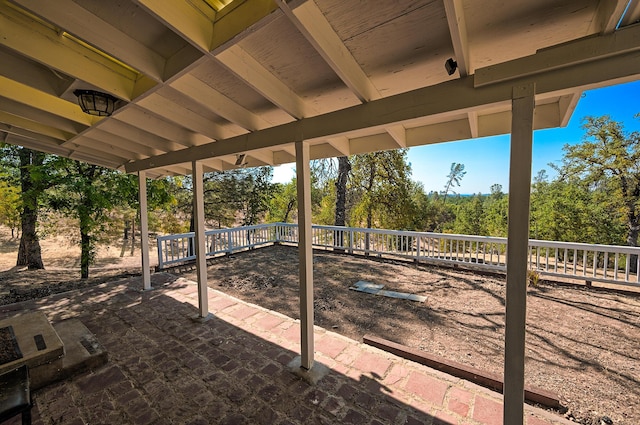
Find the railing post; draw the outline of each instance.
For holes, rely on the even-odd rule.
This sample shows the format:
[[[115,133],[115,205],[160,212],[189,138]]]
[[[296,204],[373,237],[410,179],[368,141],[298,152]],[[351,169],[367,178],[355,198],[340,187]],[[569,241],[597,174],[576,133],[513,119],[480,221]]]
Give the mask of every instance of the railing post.
[[[230,255],[233,251],[232,231],[231,229],[230,229],[228,230],[227,231],[227,251]]]
[[[421,240],[420,236],[416,236],[416,262],[419,262],[420,256],[420,249],[421,251],[420,240]]]
[[[158,262],[158,270],[162,270],[163,268],[163,252],[162,245],[166,242],[164,241],[166,240],[157,238],[157,242]]]
[[[353,229],[351,229],[349,230],[350,238],[350,246],[349,253],[352,254],[353,254],[354,250],[354,233]]]

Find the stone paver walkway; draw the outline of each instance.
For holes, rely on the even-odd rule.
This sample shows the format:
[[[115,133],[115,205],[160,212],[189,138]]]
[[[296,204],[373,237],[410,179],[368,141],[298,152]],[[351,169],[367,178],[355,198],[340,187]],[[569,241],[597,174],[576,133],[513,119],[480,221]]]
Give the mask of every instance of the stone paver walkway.
[[[502,402],[499,394],[320,328],[315,331],[316,359],[332,370],[314,387],[288,371],[286,365],[299,354],[299,322],[290,318],[209,289],[209,305],[214,317],[203,323],[190,319],[197,314],[197,288],[194,283],[168,274],[152,274],[154,290],[143,292],[140,279],[130,279],[32,301],[0,307],[0,318],[38,309],[44,312],[52,322],[79,317],[109,352],[109,363],[97,370],[39,390],[34,395],[34,424],[368,424],[415,424],[502,425]],[[526,405],[526,425],[570,424],[560,416]]]

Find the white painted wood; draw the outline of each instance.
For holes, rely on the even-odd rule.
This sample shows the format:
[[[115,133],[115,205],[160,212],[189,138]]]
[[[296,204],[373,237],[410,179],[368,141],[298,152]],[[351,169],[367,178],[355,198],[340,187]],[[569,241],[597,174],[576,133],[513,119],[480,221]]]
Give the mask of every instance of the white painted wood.
[[[313,260],[312,237],[311,191],[310,168],[310,157],[309,144],[303,141],[295,142],[296,154],[297,196],[298,200],[299,266],[300,298],[301,355],[301,367],[308,370],[312,368],[314,361],[314,321],[313,298]]]
[[[262,150],[260,151],[254,151],[248,152],[248,156],[252,157],[268,165],[274,165],[274,161],[273,152],[271,151],[266,150]]]
[[[155,94],[139,101],[137,105],[176,124],[181,125],[194,132],[197,132],[211,139],[221,139],[235,135],[208,119],[194,111],[177,104],[161,94]]]
[[[59,36],[57,32],[14,11],[5,5],[0,8],[0,35],[3,45],[17,51],[38,62],[46,64],[52,68],[74,77],[88,82],[106,92],[114,95],[125,100],[131,100],[137,76],[135,72],[92,50],[64,36]]]
[[[526,77],[478,88],[473,87],[474,75],[378,100],[320,116],[308,118],[210,144],[186,149],[156,158],[132,163],[126,166],[129,171],[148,168],[150,163],[160,166],[206,157],[232,154],[253,149],[272,148],[288,143],[301,135],[308,141],[322,140],[337,135],[347,135],[360,129],[381,127],[429,116],[446,121],[446,117],[486,107],[504,107],[511,97],[511,86],[524,82]],[[536,75],[536,88],[538,97],[549,96],[559,96],[572,93],[576,90],[601,86],[605,80],[614,83],[636,80],[640,74],[640,52],[619,55],[598,57],[577,67],[562,67]],[[632,31],[640,37],[640,27],[630,27],[621,31]],[[509,69],[511,64],[503,64]],[[564,50],[565,45],[558,48]]]
[[[6,98],[22,104],[63,118],[83,125],[89,126],[98,121],[97,117],[93,117],[83,113],[78,105],[63,100],[58,97],[44,93],[31,87],[9,79],[0,75],[0,87],[2,87],[2,96]]]
[[[37,134],[52,138],[63,142],[72,138],[74,134],[65,131],[42,123],[17,116],[0,110],[0,123],[4,123],[13,128],[19,128],[33,132]]]
[[[340,152],[343,156],[347,156],[351,155],[349,138],[345,137],[335,137],[327,140],[330,145]]]
[[[311,115],[316,115],[317,111],[305,104],[304,100],[298,96],[295,92],[282,82],[274,75],[238,45],[235,45],[222,51],[215,56],[228,70],[245,81],[259,93],[293,117],[300,118]]]
[[[406,129],[401,125],[396,125],[392,126],[386,128],[387,133],[392,137],[397,144],[399,148],[407,148]]]
[[[146,111],[146,110],[135,105],[133,105],[121,113],[117,114],[116,119],[123,122],[157,136],[161,138],[167,139],[186,147],[200,145],[206,143],[211,142],[211,139],[203,135],[192,132],[187,130],[181,126],[163,119]]]
[[[315,2],[311,1],[304,2],[292,10],[285,0],[275,0],[285,14],[342,80],[362,102],[379,99],[381,95],[344,44]]]
[[[625,26],[634,24],[640,20],[640,0],[630,0],[629,5],[623,18],[621,22],[621,26]]]
[[[478,87],[535,75],[546,72],[584,65],[594,60],[618,56],[640,51],[640,27],[636,26],[621,29],[611,34],[607,34],[599,37],[590,37],[540,51],[535,54],[501,64],[490,66],[476,70],[474,84]],[[571,82],[558,81],[570,87]],[[585,68],[578,67],[583,73]],[[557,73],[556,78],[560,77],[561,73]],[[614,66],[614,63],[609,63],[609,66]]]
[[[206,245],[203,188],[203,167],[199,161],[192,162],[193,204],[195,231],[196,274],[197,274],[198,293],[199,317],[203,318],[207,317],[209,313],[208,306],[207,265],[206,260]]]
[[[273,154],[274,159],[274,163],[277,165],[290,163],[295,162],[295,155],[293,155],[289,152],[286,150],[275,150]]]
[[[72,0],[58,0],[54,2],[43,2],[36,0],[16,0],[15,2],[28,9],[37,10],[39,15],[71,34],[140,71],[157,81],[162,81],[165,64],[165,59],[154,51],[148,48],[135,39],[104,21],[88,10],[82,7]]]
[[[241,2],[236,2],[231,6],[224,8],[217,13],[215,19],[213,37],[210,44],[210,52],[216,54],[230,45],[230,41],[239,42],[253,33],[259,30],[260,26],[267,25],[273,18],[278,7],[273,0],[246,0]]]
[[[506,321],[505,332],[504,397],[504,407],[503,416],[505,424],[524,425],[524,371],[525,349],[527,278],[529,227],[529,214],[532,158],[533,125],[535,85],[531,84],[513,87],[513,104],[510,161],[508,228],[507,259]]]
[[[56,115],[42,109],[38,109],[34,106],[18,102],[17,100],[4,97],[0,97],[0,110],[6,111],[9,114],[35,122],[66,132],[75,136],[87,128],[85,125],[63,118],[62,116]],[[66,106],[74,106],[67,103]],[[58,104],[64,105],[61,101]],[[28,87],[23,85],[19,87]],[[2,86],[4,94],[4,86]]]
[[[84,144],[73,142],[68,143],[63,146],[67,147],[73,150],[81,150],[88,147],[95,151],[113,155],[118,156],[123,158],[127,158],[127,161],[133,158],[143,158],[144,155],[131,151],[127,144],[127,149],[114,145],[110,143],[102,143],[94,139],[92,143]],[[88,138],[83,138],[84,143]]]
[[[206,16],[187,2],[183,0],[174,1],[156,0],[134,0],[140,5],[154,15],[186,40],[196,47],[204,52],[209,52],[213,35],[213,22]]]
[[[102,145],[119,149],[123,149],[132,152],[131,157],[139,156],[140,155],[144,157],[158,155],[164,151],[133,141],[124,139],[120,137],[116,137],[111,133],[100,130],[93,130],[90,137],[76,138],[64,144],[64,146],[73,144],[86,145],[92,145],[97,142]]]
[[[143,289],[147,290],[151,289],[150,272],[149,234],[148,225],[147,191],[146,171],[140,171],[138,174],[139,196],[140,214],[141,249],[141,260],[143,283]]]
[[[471,135],[474,139],[475,138],[479,137],[478,116],[478,115],[477,111],[468,111],[467,114]]]
[[[568,125],[570,119],[574,112],[579,100],[582,95],[582,91],[568,95],[564,96],[559,100],[558,104],[560,111],[560,126],[564,127]]]
[[[469,55],[469,46],[466,25],[466,20],[462,0],[443,0],[453,47],[459,75],[462,77],[475,73],[471,65]]]
[[[5,132],[0,132],[3,137],[3,142],[10,144],[20,145],[28,148],[58,155],[66,156],[70,154],[72,151],[66,147],[62,147],[58,145],[52,145],[45,142],[41,142],[37,140],[26,138],[19,135],[9,133]]]
[[[257,130],[271,126],[270,124],[255,114],[235,102],[202,81],[190,75],[185,75],[172,83],[171,87],[175,88],[191,98],[204,107],[218,115],[248,130]]]
[[[145,131],[135,126],[116,119],[108,119],[100,127],[100,131],[108,132],[121,138],[125,141],[132,141],[166,152],[179,150],[184,148],[184,146],[171,140]]]
[[[609,33],[614,31],[626,8],[630,0],[612,0],[608,1],[599,1],[595,16],[592,22],[592,27],[590,31],[598,33]]]

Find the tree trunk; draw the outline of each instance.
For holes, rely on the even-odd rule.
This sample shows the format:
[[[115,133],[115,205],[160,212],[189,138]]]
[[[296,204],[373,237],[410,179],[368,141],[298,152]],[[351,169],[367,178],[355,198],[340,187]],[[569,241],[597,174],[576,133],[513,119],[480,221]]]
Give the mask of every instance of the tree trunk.
[[[40,269],[44,269],[41,254],[41,250],[36,230],[38,215],[38,200],[43,190],[41,184],[33,179],[31,172],[31,168],[41,166],[44,161],[45,154],[25,148],[19,150],[20,166],[20,176],[23,208],[21,214],[21,228],[22,232],[16,264],[18,266],[27,266],[29,270]]]
[[[90,236],[86,232],[86,230],[81,229],[81,259],[80,263],[81,271],[81,278],[85,279],[89,277],[89,266],[91,262],[91,243]]]
[[[90,234],[91,228],[90,223],[90,219],[86,213],[84,208],[79,208],[79,223],[81,239],[80,243],[81,245],[81,256],[80,261],[81,275],[81,279],[85,279],[89,277],[89,267],[93,258],[93,251],[92,240]],[[85,198],[83,202],[87,202]]]
[[[338,157],[338,173],[335,185],[336,185],[336,193],[335,226],[345,226],[346,222],[346,191],[349,173],[351,169],[351,165],[347,156]],[[334,234],[334,244],[340,247],[344,246],[344,231],[336,231]],[[340,252],[345,250],[339,249]]]
[[[373,214],[373,206],[371,197],[371,193],[374,185],[376,172],[376,168],[375,164],[372,160],[370,163],[369,178],[367,189],[367,193],[369,197],[367,208],[367,222],[366,226],[369,230],[372,226]],[[365,256],[369,256],[370,244],[370,234],[371,233],[367,232],[365,238]]]

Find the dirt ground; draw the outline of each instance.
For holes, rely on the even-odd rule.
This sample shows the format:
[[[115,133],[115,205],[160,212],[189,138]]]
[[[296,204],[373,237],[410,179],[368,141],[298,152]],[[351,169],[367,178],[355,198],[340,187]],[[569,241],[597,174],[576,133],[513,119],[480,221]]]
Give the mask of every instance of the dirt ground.
[[[505,277],[394,261],[355,257],[316,250],[314,257],[315,324],[358,340],[368,333],[492,373],[503,374]],[[526,383],[558,394],[566,411],[557,413],[583,424],[598,424],[602,416],[609,416],[615,425],[640,425],[640,296],[616,292],[564,286],[544,282],[528,291]],[[78,264],[79,252],[62,238],[42,241],[46,271],[30,271],[14,268],[18,243],[0,228],[0,305],[98,283],[140,272],[138,254],[131,255],[128,245],[121,243],[99,249],[98,264],[92,268],[89,281],[80,281]],[[275,246],[212,260],[209,270],[209,285],[226,293],[295,318],[299,317],[298,298],[297,250],[291,247]],[[384,289],[427,296],[425,303],[391,298],[348,290],[359,280],[385,285]],[[185,272],[185,276],[195,280],[195,272]]]
[[[503,374],[505,277],[395,261],[362,258],[316,250],[314,254],[314,270],[315,324],[360,341],[364,334],[370,334],[499,375]],[[599,424],[601,416],[608,416],[617,425],[640,425],[640,296],[580,287],[569,287],[543,282],[529,291],[528,300],[526,356],[526,384],[557,393],[567,410],[559,413],[582,424]],[[210,286],[237,297],[299,319],[298,294],[297,251],[294,247],[275,246],[213,260],[208,273]],[[352,291],[347,288],[361,280],[385,285],[384,289],[426,296],[426,302],[422,303]],[[187,273],[188,278],[195,279],[195,273]]]

